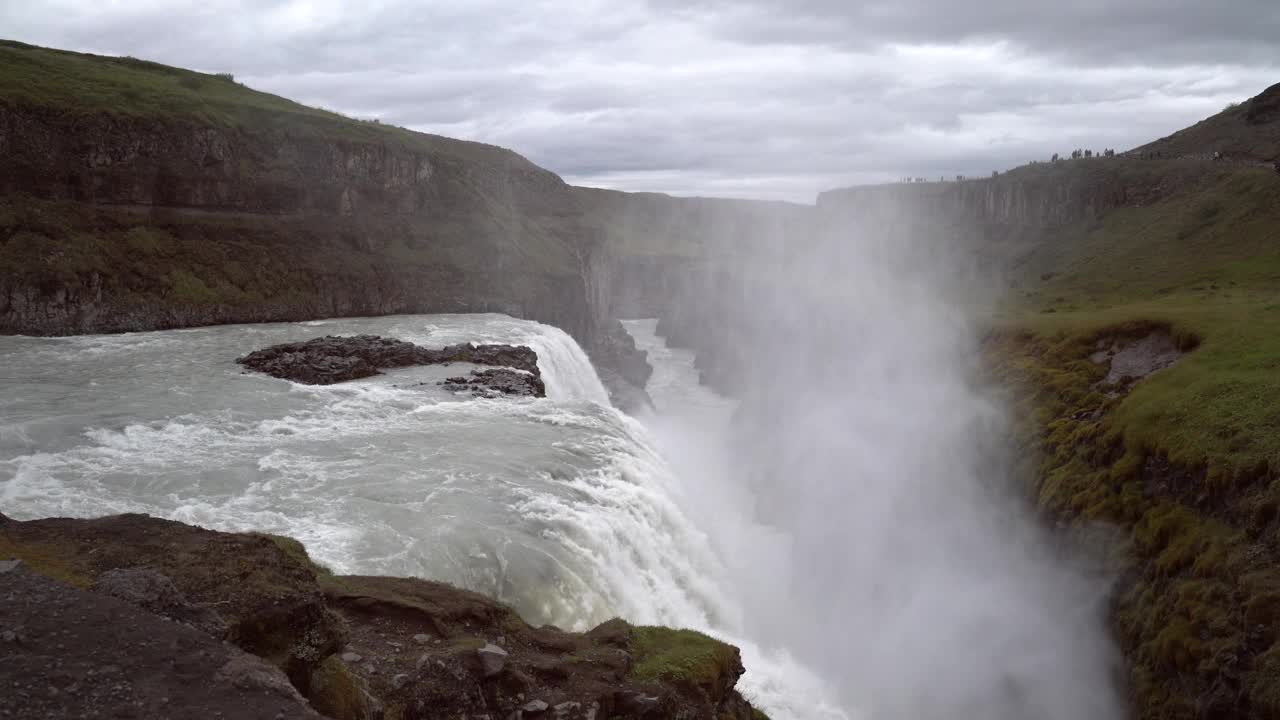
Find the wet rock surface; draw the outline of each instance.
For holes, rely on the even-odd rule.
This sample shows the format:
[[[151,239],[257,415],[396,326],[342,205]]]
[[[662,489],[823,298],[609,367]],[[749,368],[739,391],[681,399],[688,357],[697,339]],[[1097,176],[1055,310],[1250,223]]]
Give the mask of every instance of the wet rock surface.
[[[255,534],[220,533],[141,515],[125,515],[89,520],[51,519],[20,522],[0,517],[0,561],[22,560],[4,573],[0,595],[0,687],[14,691],[0,707],[2,717],[296,718],[324,716],[344,720],[423,720],[468,717],[583,720],[613,718],[755,719],[754,710],[733,687],[743,671],[738,649],[691,631],[636,627],[614,619],[585,634],[529,626],[511,608],[481,595],[421,579],[332,575],[309,560],[301,545],[288,538]]]
[[[532,390],[542,385],[536,352],[527,347],[498,344],[476,345],[469,343],[452,345],[439,349],[429,349],[408,342],[371,335],[348,336],[328,336],[301,342],[276,345],[252,352],[235,360],[244,367],[275,377],[305,384],[328,385],[378,375],[382,370],[420,365],[430,365],[463,362],[521,370],[539,381],[536,385],[528,384]],[[524,394],[504,392],[501,387],[515,387],[512,377],[493,376],[494,389],[505,394]],[[544,389],[536,395],[546,395]]]
[[[473,370],[468,377],[461,376],[448,378],[440,383],[446,390],[469,393],[474,396],[491,398],[507,396],[545,397],[545,384],[539,376],[530,373],[504,368],[483,370]]]

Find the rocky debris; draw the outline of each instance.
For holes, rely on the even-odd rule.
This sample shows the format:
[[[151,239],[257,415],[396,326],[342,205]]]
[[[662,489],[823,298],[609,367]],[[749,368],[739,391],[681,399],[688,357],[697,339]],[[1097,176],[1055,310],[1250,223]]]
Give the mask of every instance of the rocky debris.
[[[0,688],[18,687],[25,702],[53,681],[58,692],[70,697],[74,680],[56,674],[85,654],[117,666],[107,691],[121,683],[126,689],[119,702],[143,702],[136,717],[277,717],[308,717],[295,692],[308,700],[316,711],[336,720],[424,720],[465,717],[589,720],[616,718],[754,719],[752,707],[732,688],[743,671],[737,649],[692,631],[638,628],[616,619],[583,634],[527,625],[510,607],[478,594],[419,579],[330,575],[311,561],[296,540],[266,535],[218,533],[139,514],[88,520],[56,519],[0,522],[0,551],[23,561],[4,578],[42,574],[63,584],[40,580],[75,600],[34,621],[8,612],[0,592]],[[92,706],[65,699],[31,706],[36,710],[16,717],[65,717]],[[40,644],[40,661],[29,674],[25,654],[12,664],[9,646],[24,646],[29,637]],[[71,616],[90,618],[69,640],[50,634]],[[232,703],[251,696],[255,703],[187,712],[213,697]],[[226,628],[190,620],[192,612],[216,609]],[[175,705],[173,711],[151,704],[151,689],[162,686]],[[165,687],[170,670],[193,688],[182,692]],[[109,606],[128,613],[96,618],[94,608]],[[262,658],[251,658],[218,640],[222,638]],[[115,695],[89,695],[107,708]],[[168,671],[150,672],[161,657]],[[141,640],[119,640],[136,629]],[[25,595],[10,592],[8,602]]]
[[[561,720],[576,716],[578,715],[577,711],[581,710],[581,704],[577,702],[567,701],[556,705],[552,708],[553,716],[557,720]]]
[[[438,383],[447,390],[458,392],[466,392],[477,397],[493,398],[507,396],[546,397],[545,384],[539,376],[525,372],[504,368],[496,369],[472,370],[469,377],[452,377]]]
[[[0,562],[0,574],[8,573],[16,570],[21,567],[22,561],[20,560],[5,560]]]
[[[1170,333],[1164,330],[1155,330],[1140,338],[1102,340],[1098,342],[1097,351],[1090,355],[1090,360],[1097,364],[1110,363],[1108,376],[1100,383],[1105,386],[1119,386],[1139,380],[1176,363],[1186,352],[1178,346]]]
[[[403,341],[371,335],[348,336],[327,336],[302,342],[281,344],[261,349],[238,358],[236,362],[250,369],[275,377],[306,384],[325,385],[378,375],[383,369],[461,362],[518,369],[540,378],[536,352],[526,346],[458,344],[434,350]]]
[[[173,622],[116,598],[81,590],[23,570],[7,573],[0,597],[0,626],[22,627],[21,641],[0,644],[0,687],[4,687],[0,718],[220,718],[224,720],[319,719],[280,670],[205,633]]]

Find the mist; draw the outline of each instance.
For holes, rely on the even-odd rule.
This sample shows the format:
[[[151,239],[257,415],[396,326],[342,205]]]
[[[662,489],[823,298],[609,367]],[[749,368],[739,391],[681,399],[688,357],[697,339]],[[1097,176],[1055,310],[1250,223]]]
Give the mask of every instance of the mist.
[[[729,565],[733,587],[744,609],[741,634],[764,647],[785,650],[830,684],[851,718],[1117,719],[1123,715],[1105,614],[1110,578],[1071,544],[1040,524],[1029,499],[1029,485],[1013,476],[1008,431],[1012,418],[995,389],[982,383],[978,354],[983,321],[1000,292],[996,275],[974,261],[982,253],[922,219],[903,215],[886,200],[856,211],[821,206],[810,224],[780,223],[750,239],[712,229],[708,243],[732,256],[733,271],[717,270],[686,303],[717,313],[718,370],[731,375],[738,406],[725,427],[696,412],[662,413],[653,421],[696,506],[693,512]]]

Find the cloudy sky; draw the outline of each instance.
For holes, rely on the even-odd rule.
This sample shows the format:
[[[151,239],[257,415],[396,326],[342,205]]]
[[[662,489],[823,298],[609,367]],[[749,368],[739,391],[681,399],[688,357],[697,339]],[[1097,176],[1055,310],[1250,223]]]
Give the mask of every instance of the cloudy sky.
[[[97,53],[130,55],[208,71],[232,72],[247,85],[312,104],[415,129],[509,146],[576,184],[688,194],[811,200],[820,189],[920,175],[984,174],[1077,147],[1126,149],[1176,130],[1280,81],[1280,0],[638,0],[360,0],[0,0],[0,37]]]

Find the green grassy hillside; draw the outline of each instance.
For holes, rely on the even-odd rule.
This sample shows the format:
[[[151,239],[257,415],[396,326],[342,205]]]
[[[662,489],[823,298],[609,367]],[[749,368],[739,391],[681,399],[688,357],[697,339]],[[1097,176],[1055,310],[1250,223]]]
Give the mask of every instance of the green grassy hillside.
[[[1280,571],[1274,560],[1280,544],[1280,205],[1280,175],[1256,165],[1192,160],[1147,162],[1115,158],[1135,174],[1166,167],[1148,202],[1119,207],[1069,227],[1054,229],[1020,252],[1014,289],[1002,305],[988,349],[998,378],[1017,390],[1021,434],[1041,507],[1055,519],[1084,526],[1099,522],[1123,527],[1124,547],[1115,556],[1122,571],[1112,618],[1128,667],[1135,716],[1147,719],[1220,717],[1269,719],[1280,714]],[[1100,384],[1107,369],[1089,359],[1102,343],[1141,337],[1154,330],[1168,331],[1187,353],[1178,363],[1116,394]]]
[[[1139,321],[1158,322],[1202,341],[1200,348],[1175,367],[1140,384],[1122,406],[1120,420],[1132,444],[1168,453],[1174,460],[1188,465],[1205,464],[1228,473],[1269,463],[1280,469],[1280,407],[1267,407],[1266,399],[1280,399],[1280,256],[1280,175],[1260,168],[1206,164],[1199,181],[1162,200],[1142,207],[1122,208],[1066,232],[1028,254],[1022,267],[1020,287],[1004,306],[1003,322],[1045,335],[1088,335],[1106,328]]]
[[[432,150],[485,157],[515,156],[513,152],[493,146],[419,133],[369,120],[358,120],[325,109],[309,107],[278,96],[248,88],[227,74],[208,74],[130,57],[103,56],[33,46],[0,38],[0,103],[38,107],[73,116],[105,114],[126,118],[187,122],[206,126],[255,130],[281,129],[325,139],[364,142],[395,142]]]
[[[1258,95],[1243,102],[1230,105],[1221,112],[1187,128],[1138,148],[1135,153],[1159,153],[1166,158],[1192,155],[1209,155],[1218,152],[1237,160],[1250,160],[1266,162],[1280,160],[1280,84],[1272,86]]]

